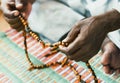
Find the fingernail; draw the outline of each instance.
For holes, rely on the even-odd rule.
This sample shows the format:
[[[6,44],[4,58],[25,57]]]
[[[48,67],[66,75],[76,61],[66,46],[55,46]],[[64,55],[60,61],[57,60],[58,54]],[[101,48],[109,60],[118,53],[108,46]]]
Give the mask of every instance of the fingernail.
[[[26,15],[25,12],[24,14],[23,12],[22,14],[25,19]]]
[[[17,4],[16,7],[17,9],[21,9],[23,6],[23,4]]]
[[[15,12],[14,15],[14,16],[18,16],[19,14],[19,12]]]

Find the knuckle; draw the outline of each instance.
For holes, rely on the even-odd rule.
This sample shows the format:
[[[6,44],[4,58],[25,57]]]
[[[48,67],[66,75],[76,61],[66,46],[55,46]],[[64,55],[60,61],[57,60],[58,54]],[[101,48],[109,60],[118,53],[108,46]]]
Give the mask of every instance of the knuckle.
[[[65,52],[67,55],[72,55],[71,49],[67,48]]]
[[[10,11],[9,13],[6,9],[6,11],[3,11],[3,15],[8,18],[12,18],[13,16],[13,15]]]

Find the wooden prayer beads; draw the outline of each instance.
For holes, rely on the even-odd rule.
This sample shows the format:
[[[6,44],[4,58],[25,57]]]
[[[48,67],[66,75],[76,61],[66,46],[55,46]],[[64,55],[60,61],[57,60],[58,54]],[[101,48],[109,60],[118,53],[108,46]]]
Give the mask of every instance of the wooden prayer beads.
[[[25,21],[23,16],[21,15],[19,15],[19,17],[21,21],[23,24],[25,31],[29,33],[30,35],[31,36],[39,42],[41,43],[43,48],[45,47],[45,43],[39,38],[41,37],[38,37],[38,35],[32,31],[28,25],[27,21]]]
[[[93,69],[92,68],[88,61],[87,60],[86,64],[89,69],[90,72],[92,72],[92,74],[94,77],[94,79],[95,83],[99,82],[98,81]]]
[[[24,19],[22,15],[19,15],[19,17],[24,27],[23,32],[24,39],[25,51],[26,56],[28,63],[29,61],[30,66],[29,70],[38,69],[46,68],[52,66],[56,65],[57,64],[62,65],[63,68],[65,65],[66,65],[70,67],[70,68],[74,73],[75,74],[78,81],[78,82],[85,83],[81,78],[81,74],[80,76],[79,73],[74,67],[75,66],[72,66],[69,62],[69,58],[67,57],[65,57],[62,61],[58,62],[58,61],[46,64],[41,65],[37,65],[33,64],[33,63],[30,59],[29,54],[28,56],[27,45],[26,38],[26,34],[29,33],[30,35],[31,36],[36,40],[41,43],[43,48],[47,46],[50,46],[51,48],[51,53],[47,54],[46,57],[56,53],[60,51],[59,48],[60,45],[64,46],[68,46],[68,43],[66,42],[60,42],[62,41],[53,44],[47,43],[45,44],[40,38],[39,36],[38,38],[38,35],[32,31],[28,25],[28,24]],[[86,62],[86,64],[90,71],[94,77],[94,79],[95,83],[98,83],[98,80],[94,72],[94,71],[89,63],[90,62]]]

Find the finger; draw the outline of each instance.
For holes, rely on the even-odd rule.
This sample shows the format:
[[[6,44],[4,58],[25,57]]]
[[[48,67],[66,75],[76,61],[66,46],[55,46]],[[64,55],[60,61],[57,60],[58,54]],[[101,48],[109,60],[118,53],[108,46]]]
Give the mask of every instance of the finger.
[[[29,0],[15,0],[16,8],[21,11],[22,10],[24,10],[27,5],[27,1]]]
[[[79,42],[78,38],[73,41],[75,42],[70,43],[67,47],[61,46],[59,46],[60,50],[68,55],[70,55],[74,54],[74,52],[78,50],[79,48],[80,50],[80,46],[79,44],[78,46]]]
[[[104,48],[106,44],[110,42],[110,39],[107,37],[106,37],[101,46],[103,52],[104,50]]]
[[[31,11],[32,7],[30,2],[27,1],[29,0],[17,0],[16,3],[16,7],[21,13],[25,20],[26,18],[26,21]]]
[[[106,51],[102,54],[101,63],[101,64],[105,65],[103,67],[104,72],[108,74],[112,74],[113,72],[113,70],[110,66],[111,61],[110,63],[111,59],[111,53]]]
[[[16,28],[16,29],[23,26],[22,22],[18,21],[20,22],[16,22],[16,23],[11,25],[12,28]]]
[[[113,70],[108,66],[103,66],[103,69],[106,74],[111,74],[115,71]]]
[[[62,41],[70,43],[76,38],[80,31],[80,27],[79,23],[76,23],[68,34],[67,37]]]
[[[24,30],[22,29],[24,28],[23,24],[17,23],[19,24],[16,23],[16,24],[10,26],[18,31]]]
[[[11,25],[16,23],[20,21],[21,20],[17,17],[16,17],[12,19],[10,19],[6,17],[4,17],[6,21],[7,20],[8,23],[11,24]]]
[[[85,44],[83,36],[79,35],[77,38],[66,47],[64,47],[60,46],[60,50],[69,55],[71,55],[75,53],[83,47],[84,47]]]
[[[4,16],[11,19],[14,18],[19,15],[19,11],[16,10],[12,11],[5,9],[3,13],[4,13]]]
[[[19,31],[23,30],[24,26],[23,25],[19,25],[21,26],[14,28],[18,31]]]
[[[70,58],[75,60],[76,61],[80,61],[87,62],[90,58],[94,56],[93,54],[96,54],[96,51],[88,51],[90,50],[85,47],[87,46],[85,46],[83,47],[75,52],[75,53],[70,56]]]
[[[18,16],[19,12],[16,10],[15,9],[15,2],[10,1],[12,2],[8,1],[7,3],[3,3],[1,6],[1,8],[3,12],[4,16],[6,16],[8,18],[13,18],[17,16]]]
[[[15,2],[9,2],[8,1],[7,6],[10,6],[15,7]]]
[[[90,58],[89,57],[86,52],[83,52],[82,48],[81,50],[76,52],[76,53],[69,56],[70,58],[70,59],[74,60],[78,62],[79,61],[88,62],[86,61]]]
[[[109,52],[105,52],[102,54],[101,63],[101,64],[106,65],[110,64],[111,62],[110,63],[111,59],[111,53]]]
[[[25,20],[27,20],[27,19],[29,15],[26,9],[23,13],[22,11],[21,13]]]
[[[21,0],[15,0],[16,8],[18,9],[22,9],[23,7],[23,1]]]

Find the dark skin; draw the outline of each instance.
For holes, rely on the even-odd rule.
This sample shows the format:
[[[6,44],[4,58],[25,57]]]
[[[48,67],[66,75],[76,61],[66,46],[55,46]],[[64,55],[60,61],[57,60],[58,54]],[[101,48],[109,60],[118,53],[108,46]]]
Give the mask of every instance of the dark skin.
[[[4,16],[5,20],[9,23],[12,28],[16,28],[16,29],[20,27],[22,28],[24,27],[20,25],[22,24],[19,18],[18,19],[18,15],[21,13],[24,17],[26,19],[27,19],[31,11],[32,7],[33,0],[1,0],[1,8],[3,11]]]
[[[84,61],[86,62],[88,60],[98,52],[100,48],[103,41],[107,35],[107,33],[114,30],[119,29],[120,23],[120,13],[115,10],[113,10],[111,11],[101,15],[92,17],[82,20],[75,25],[70,32],[67,37],[62,41],[67,42],[70,44],[66,47],[60,46],[60,49],[69,56],[69,58],[73,59],[77,61]]]
[[[120,49],[119,49],[114,45],[112,41],[111,41],[107,38],[105,40],[105,38],[106,37],[108,32],[113,31],[119,29],[120,25],[120,14],[116,10],[112,10],[112,11],[106,13],[102,15],[92,17],[82,20],[75,25],[70,32],[67,37],[62,41],[67,42],[70,44],[66,47],[60,46],[60,49],[69,56],[69,58],[73,59],[77,61],[85,61],[85,62],[95,55],[100,50],[101,46],[102,42],[103,43],[102,47],[103,51],[101,63],[104,65],[103,68],[104,72],[108,74],[113,74],[111,73],[116,72],[116,74],[120,74]]]
[[[88,60],[98,52],[108,32],[113,31],[119,29],[120,23],[120,14],[115,10],[113,10],[104,14],[88,18],[85,19],[80,21],[76,24],[75,25],[72,29],[68,35],[65,39],[64,41],[69,43],[70,44],[66,47],[64,47],[60,46],[61,51],[62,51],[68,55],[69,57],[69,58],[73,59],[77,61],[84,61],[86,62]],[[22,28],[21,23],[18,17],[18,16],[21,12],[23,16],[27,19],[30,13],[32,6],[32,2],[33,4],[34,0],[1,0],[1,7],[3,11],[6,21],[10,24],[12,28]],[[106,64],[108,62],[110,65],[110,67],[112,66],[117,72],[118,70],[120,65],[118,64],[117,66],[115,65],[111,65],[115,62],[114,61],[110,63],[105,59],[109,59],[110,58],[104,56],[109,56],[109,53],[108,55],[104,55],[104,53],[107,51],[103,49],[103,53],[104,52],[102,56],[103,57],[102,62],[102,64]],[[107,73],[109,73],[111,68],[110,68],[106,66],[104,66],[104,71]],[[102,46],[103,48],[109,46],[107,43]],[[113,49],[109,50],[110,51],[114,51]],[[116,63],[120,63],[118,62],[120,61],[116,62]],[[109,45],[112,46],[112,44]],[[115,52],[117,52],[116,50]]]
[[[102,50],[103,54],[101,55],[102,57],[101,62],[103,65],[103,70],[106,72],[104,73],[110,74],[114,73],[115,71],[117,75],[120,74],[120,49],[118,48],[117,47],[111,40],[107,37],[104,41],[102,45]]]

